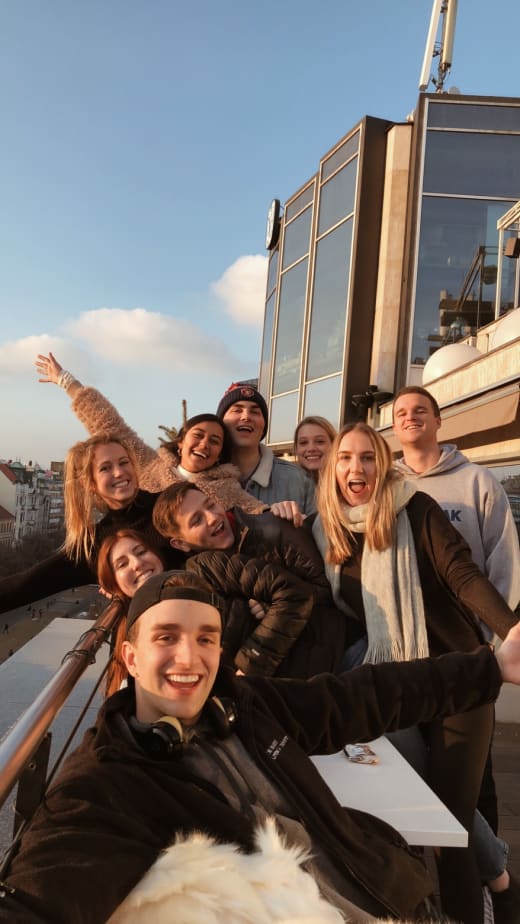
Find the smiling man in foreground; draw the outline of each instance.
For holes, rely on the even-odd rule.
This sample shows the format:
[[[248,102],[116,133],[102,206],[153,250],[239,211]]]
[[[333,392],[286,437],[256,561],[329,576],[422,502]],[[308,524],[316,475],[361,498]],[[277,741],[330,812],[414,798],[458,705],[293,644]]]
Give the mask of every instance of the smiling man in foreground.
[[[235,677],[220,666],[221,602],[197,576],[179,571],[154,576],[136,593],[129,608],[123,655],[133,683],[107,700],[97,720],[52,785],[25,836],[0,891],[0,921],[12,924],[92,924],[154,921],[166,905],[172,921],[279,921],[362,922],[376,919],[427,920],[431,882],[421,860],[392,828],[370,816],[340,807],[307,756],[338,751],[343,745],[445,714],[467,710],[496,698],[503,679],[520,683],[520,626],[513,628],[496,656],[486,646],[469,655],[450,654],[438,659],[362,666],[339,677],[323,674],[308,682]],[[218,875],[211,876],[212,858],[217,858]]]

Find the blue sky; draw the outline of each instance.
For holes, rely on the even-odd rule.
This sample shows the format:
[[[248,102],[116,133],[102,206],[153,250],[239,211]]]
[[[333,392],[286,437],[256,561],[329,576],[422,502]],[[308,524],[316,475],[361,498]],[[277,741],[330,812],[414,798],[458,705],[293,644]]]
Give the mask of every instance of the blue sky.
[[[3,0],[0,34],[1,199],[0,246],[0,384],[2,407],[0,458],[37,459],[42,465],[64,456],[69,444],[85,436],[62,390],[38,383],[33,364],[36,353],[52,350],[63,365],[110,397],[129,423],[152,445],[158,444],[158,424],[180,424],[182,398],[187,398],[189,414],[214,410],[224,389],[233,379],[258,375],[266,262],[264,239],[266,212],[274,195],[284,201],[317,169],[319,158],[365,114],[400,121],[414,108],[432,0],[378,0],[357,4],[343,0],[265,0],[261,3],[155,0]],[[465,93],[520,96],[517,59],[520,7],[512,3],[459,0],[453,69],[447,85],[455,84]]]

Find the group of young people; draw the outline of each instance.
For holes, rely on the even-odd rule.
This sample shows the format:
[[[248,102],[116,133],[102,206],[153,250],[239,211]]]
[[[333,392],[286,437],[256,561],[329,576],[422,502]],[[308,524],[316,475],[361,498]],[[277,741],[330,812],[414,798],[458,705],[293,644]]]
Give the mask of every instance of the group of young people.
[[[0,581],[0,611],[91,579],[126,603],[115,642],[107,699],[98,722],[45,798],[13,862],[0,905],[0,921],[144,921],[143,903],[167,901],[174,920],[183,920],[180,899],[204,895],[200,859],[230,844],[214,902],[222,908],[224,882],[262,881],[238,920],[276,920],[436,920],[425,865],[392,830],[368,816],[337,806],[305,755],[335,751],[347,743],[396,732],[396,745],[410,749],[433,789],[470,832],[469,849],[441,848],[437,856],[443,914],[466,924],[484,924],[483,881],[491,887],[496,920],[508,921],[514,896],[506,866],[507,847],[496,836],[496,804],[489,761],[494,701],[502,680],[520,680],[520,632],[513,609],[520,598],[520,551],[507,499],[492,476],[437,440],[441,414],[432,396],[420,388],[404,388],[394,402],[395,431],[403,443],[404,459],[396,466],[384,438],[363,422],[345,425],[338,434],[326,419],[314,417],[300,421],[295,436],[296,463],[277,458],[263,442],[269,418],[265,399],[251,384],[233,383],[213,413],[188,419],[173,443],[154,450],[143,443],[101,393],[82,385],[50,355],[37,357],[40,380],[62,385],[91,437],[70,449],[65,470],[66,539],[64,548],[29,571]],[[283,859],[289,863],[288,893],[310,891],[305,911],[282,911],[284,886],[268,873],[267,860],[278,870]],[[167,897],[158,886],[161,864],[183,873]],[[71,876],[64,890],[49,866],[67,863]],[[184,847],[193,852],[198,880],[186,879]],[[484,775],[491,790],[483,817],[476,813]],[[496,657],[485,644],[486,634],[507,638]],[[113,865],[108,886],[99,886],[108,858]],[[196,906],[187,921],[211,920]],[[461,478],[446,473],[464,468]],[[240,849],[240,872],[233,864]]]

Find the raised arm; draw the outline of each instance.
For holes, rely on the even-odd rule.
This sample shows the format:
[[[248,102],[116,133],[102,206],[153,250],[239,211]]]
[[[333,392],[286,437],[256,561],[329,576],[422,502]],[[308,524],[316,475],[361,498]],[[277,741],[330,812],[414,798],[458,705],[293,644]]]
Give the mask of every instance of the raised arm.
[[[435,562],[439,575],[456,597],[502,639],[518,620],[500,593],[474,562],[468,546],[463,538],[447,519],[444,513],[435,501],[429,497],[424,523],[423,535],[424,541],[431,547],[431,557]]]
[[[63,551],[57,551],[53,555],[25,570],[14,574],[0,580],[0,613],[31,603],[42,598],[66,589],[88,583],[96,583],[97,579],[95,574],[83,560],[76,564]]]
[[[61,387],[73,398],[82,386],[80,382],[76,379],[60,365],[52,353],[50,351],[48,355],[38,354],[35,363],[36,369],[40,376],[38,381],[42,383],[53,383]]]
[[[52,353],[47,355],[39,354],[35,363],[37,370],[40,375],[39,381],[43,383],[53,382],[63,388],[72,400],[72,410],[91,435],[101,432],[118,434],[136,453],[139,468],[143,469],[156,461],[157,452],[145,443],[120,415],[115,407],[96,389],[83,385],[69,372],[63,369]]]

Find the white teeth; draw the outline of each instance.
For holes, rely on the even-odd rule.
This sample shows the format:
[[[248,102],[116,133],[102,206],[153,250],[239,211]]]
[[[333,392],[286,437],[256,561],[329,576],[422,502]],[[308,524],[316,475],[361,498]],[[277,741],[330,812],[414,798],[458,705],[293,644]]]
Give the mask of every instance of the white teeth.
[[[168,674],[167,679],[171,682],[185,684],[193,684],[199,682],[199,675],[197,674],[188,675],[180,674]]]

